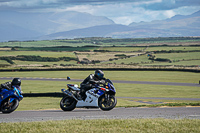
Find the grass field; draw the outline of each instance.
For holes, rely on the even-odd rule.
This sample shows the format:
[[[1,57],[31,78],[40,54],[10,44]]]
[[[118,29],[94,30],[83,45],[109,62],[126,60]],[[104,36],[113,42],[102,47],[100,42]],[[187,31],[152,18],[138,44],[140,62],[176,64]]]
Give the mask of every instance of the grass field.
[[[148,48],[144,51],[160,51],[164,50],[168,51],[172,50],[170,51],[189,51],[200,50],[200,47],[192,46],[161,46],[163,47],[159,46],[161,47],[146,47]]]
[[[60,64],[62,64],[67,65],[65,64],[72,65],[77,65],[77,62],[73,60],[74,61],[65,61],[61,60],[63,61],[53,62],[43,62],[29,61],[25,61],[13,60],[14,63],[18,64],[18,67],[23,66],[27,66],[25,65],[29,66],[28,65],[31,67],[37,66],[41,66],[48,65],[52,67],[60,66]]]
[[[45,47],[65,46],[70,46],[75,47],[80,46],[91,45],[95,46],[97,43],[97,45],[106,46],[111,46],[115,45],[115,46],[134,45],[138,45],[136,44],[145,45],[161,45],[166,44],[171,45],[169,44],[175,45],[179,45],[198,44],[199,42],[199,37],[187,38],[182,37],[178,38],[179,37],[171,38],[133,38],[121,39],[103,38],[99,37],[101,38],[96,37],[98,38],[86,38],[68,39],[52,40],[34,41],[25,41],[19,42],[21,41],[4,42],[0,42],[0,45],[3,47]]]
[[[0,42],[1,46],[4,47],[2,46],[11,47],[48,47],[63,46],[70,46],[75,47],[79,46],[92,45],[91,43],[70,43],[72,42],[71,40],[67,40],[63,41],[62,40],[58,41],[54,40],[50,41],[48,40],[44,41],[46,40],[42,41],[31,41],[15,42]]]
[[[117,51],[122,51],[120,52],[129,51],[127,52],[136,51],[142,51],[147,48],[145,46],[143,47],[126,47],[120,46],[122,47],[101,47],[100,50],[103,50],[114,51],[112,52]]]
[[[0,64],[3,65],[1,64],[5,64],[9,65],[11,63],[8,63],[8,62],[4,60],[0,60]]]
[[[104,53],[98,52],[77,52],[77,57],[78,55],[79,60],[83,60],[85,58],[91,61],[94,60],[105,61],[109,61],[108,63],[110,63],[110,62],[109,59],[118,58],[116,55],[125,54],[121,52],[102,52]],[[142,53],[136,52],[134,53],[126,53],[126,56],[134,56]]]
[[[1,127],[0,133],[7,133],[14,132],[27,133],[25,132],[34,133],[40,132],[57,133],[63,132],[68,133],[76,132],[83,133],[103,133],[101,132],[108,133],[120,133],[124,132],[129,133],[143,133],[152,132],[159,133],[157,132],[168,133],[186,133],[190,132],[195,133],[199,133],[200,129],[200,120],[196,119],[187,119],[179,120],[167,119],[163,119],[159,118],[161,119],[110,119],[88,120],[70,120],[54,121],[34,122],[30,122],[8,123],[0,123],[0,127]]]
[[[116,64],[131,64],[138,63],[139,66],[140,64],[143,65],[141,64],[147,62],[151,63],[151,60],[148,60],[148,57],[145,55],[141,55],[143,56],[138,56],[124,59],[120,59],[107,62],[103,62],[100,64],[111,64],[109,63]]]
[[[192,53],[189,52],[187,53],[177,53],[163,54],[155,54],[156,58],[167,58],[173,61],[173,60],[177,61],[175,60],[186,60],[199,59],[200,61],[200,53],[198,52],[190,52]]]
[[[149,46],[135,47],[131,46],[133,47],[128,46],[130,47],[126,47],[120,46],[122,47],[101,47],[100,50],[116,51],[127,51],[125,52],[129,51],[127,52],[136,51],[161,51],[163,50],[168,51],[172,50],[170,51],[189,51],[200,50],[200,47],[194,46],[190,47],[192,46],[155,46],[157,47]]]
[[[174,66],[172,65],[176,66],[175,65],[184,67],[185,65],[185,67],[188,66],[200,66],[197,64],[200,64],[200,60],[192,60],[186,61],[188,60],[183,60],[181,61],[176,61],[171,63],[167,62],[156,62],[152,64],[150,63],[151,64],[147,64],[145,65],[152,66],[150,65],[155,66],[160,66],[158,65],[163,66],[168,66],[166,65]]]
[[[117,46],[112,46],[97,45],[97,47],[76,47],[76,44],[72,47],[53,47],[53,45],[49,45],[47,48],[48,41],[44,41],[44,45],[32,47],[29,47],[37,42],[21,42],[21,46],[24,43],[31,43],[27,47],[19,48],[15,49],[18,51],[12,50],[8,50],[8,48],[1,48],[0,57],[5,57],[21,55],[32,55],[44,57],[52,57],[56,58],[61,57],[69,57],[78,58],[78,61],[69,61],[49,62],[31,61],[27,61],[11,60],[15,63],[13,65],[4,60],[0,60],[0,65],[10,65],[12,66],[7,66],[3,69],[14,67],[17,68],[21,67],[26,68],[48,67],[52,67],[56,68],[63,67],[67,67],[70,65],[76,67],[80,66],[79,61],[85,62],[86,64],[95,64],[91,61],[96,61],[95,65],[107,64],[112,64],[112,67],[117,67],[114,65],[121,65],[120,67],[124,67],[123,65],[128,65],[125,67],[145,66],[155,67],[158,66],[170,66],[174,67],[174,65],[190,66],[194,67],[195,66],[200,66],[200,55],[198,51],[200,51],[199,45],[195,46],[189,46],[193,44],[189,44],[186,46],[179,45],[175,46],[164,45],[160,46],[140,46],[141,47],[136,46],[132,46],[127,44],[119,47]],[[148,53],[152,52],[156,52],[160,51],[162,53],[152,53],[156,58],[169,59],[170,61],[166,62],[162,62],[149,60]],[[69,39],[64,41],[59,41],[66,46],[71,46],[70,44],[68,45]],[[115,55],[124,55],[127,57],[121,58]],[[20,44],[20,42],[13,42],[14,44],[9,44],[11,46],[16,43]],[[94,50],[99,50],[102,52],[94,52]],[[86,44],[75,43],[83,46]],[[48,44],[52,44],[51,40]],[[173,53],[165,53],[171,51]],[[158,44],[155,41],[154,43],[156,45]],[[183,51],[181,52],[174,52],[176,51]],[[43,42],[38,42],[39,44]],[[163,54],[162,51],[165,51]],[[91,67],[90,65],[86,66]],[[105,52],[110,51],[112,52]]]
[[[7,56],[28,55],[34,55],[44,57],[52,57],[56,58],[61,57],[71,57],[75,58],[78,57],[79,60],[82,61],[85,59],[92,61],[92,60],[97,61],[105,61],[107,62],[102,62],[99,64],[120,64],[137,65],[141,66],[150,65],[155,65],[153,66],[160,65],[180,65],[187,66],[194,65],[199,66],[200,64],[200,56],[199,52],[178,53],[162,53],[152,54],[155,55],[157,59],[158,58],[166,58],[171,60],[171,62],[161,62],[155,61],[153,62],[147,58],[150,58],[146,55],[137,56],[137,55],[142,53],[137,52],[133,53],[113,52],[77,52],[77,57],[73,52],[51,52],[31,51],[12,51],[14,52],[8,51],[0,51],[1,56]],[[18,67],[22,66],[31,65],[45,65],[54,66],[56,63],[59,67],[60,65],[61,64],[78,65],[76,61],[63,61],[55,62],[25,61],[14,60],[12,61],[16,64],[13,65],[18,65]],[[123,54],[127,56],[132,56],[136,55],[135,57],[125,58],[121,59],[120,58],[114,55],[121,55],[119,54]],[[0,64],[9,64],[9,63],[3,60],[0,60]],[[109,59],[114,59],[114,58],[118,60],[109,61]]]
[[[124,59],[120,59],[107,62],[103,62],[103,64],[113,63],[118,64],[135,64],[143,66],[148,65],[180,65],[188,66],[193,65],[200,65],[200,56],[199,52],[190,52],[186,53],[162,53],[153,54],[156,58],[160,58],[169,59],[173,62],[163,62],[155,61],[153,62],[147,58],[150,58],[146,55],[144,55],[128,58]]]
[[[41,51],[43,52],[39,51],[0,51],[0,55],[3,56],[10,56],[25,55],[32,55],[44,57],[57,57],[55,58],[60,57],[65,57],[63,56],[68,57],[75,57],[75,54],[72,52],[55,52]]]

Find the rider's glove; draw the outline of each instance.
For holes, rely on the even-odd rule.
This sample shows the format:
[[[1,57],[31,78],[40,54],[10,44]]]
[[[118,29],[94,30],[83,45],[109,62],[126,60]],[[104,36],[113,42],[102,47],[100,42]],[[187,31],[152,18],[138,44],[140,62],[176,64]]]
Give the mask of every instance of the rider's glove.
[[[105,84],[105,80],[102,80],[101,79],[100,84]]]

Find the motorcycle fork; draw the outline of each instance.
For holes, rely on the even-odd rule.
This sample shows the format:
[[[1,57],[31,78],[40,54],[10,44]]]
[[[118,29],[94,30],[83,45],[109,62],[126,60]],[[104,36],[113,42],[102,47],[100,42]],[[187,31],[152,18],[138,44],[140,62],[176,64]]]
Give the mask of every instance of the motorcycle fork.
[[[105,100],[108,101],[109,101],[110,95],[106,94],[105,95]]]
[[[5,106],[9,107],[11,103],[10,102],[10,97],[7,102],[4,103],[4,107]]]

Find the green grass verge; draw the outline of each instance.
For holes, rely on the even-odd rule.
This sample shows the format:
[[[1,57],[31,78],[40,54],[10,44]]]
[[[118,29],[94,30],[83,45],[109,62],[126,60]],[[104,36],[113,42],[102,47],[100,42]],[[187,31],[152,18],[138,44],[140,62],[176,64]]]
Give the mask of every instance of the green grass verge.
[[[120,84],[116,83],[115,85],[117,92],[117,94],[115,95],[122,97],[159,97],[184,98],[200,98],[200,91],[199,87],[195,87],[181,86],[174,86],[158,85],[154,85],[136,84]]]
[[[19,106],[16,111],[33,110],[44,110],[48,109],[50,110],[55,109],[60,110],[60,102],[61,98],[47,97],[26,97],[21,101],[20,102]],[[136,102],[139,100],[142,101],[141,99],[133,100],[127,99],[117,98],[117,103],[116,107],[154,107],[167,106],[171,107],[182,106],[200,106],[200,102],[198,101],[184,101],[186,102],[179,100],[181,101],[174,101],[173,103],[169,102],[168,104],[165,100],[165,103],[161,104],[152,104]],[[146,101],[145,99],[144,101]],[[151,101],[153,101],[152,99]]]
[[[20,101],[19,106],[17,109],[17,111],[30,110],[38,110],[53,109],[60,109],[60,102],[61,98],[49,97],[25,97]]]
[[[170,100],[154,99],[140,99],[124,98],[117,98],[117,107],[152,107],[169,106],[200,106],[200,101],[184,100]],[[149,104],[151,103],[156,103],[154,104]]]
[[[75,132],[84,133],[103,133],[101,132],[109,133],[111,132],[116,133],[120,133],[124,132],[129,133],[138,133],[155,132],[160,133],[158,132],[167,133],[171,132],[184,133],[192,132],[194,133],[198,133],[200,129],[200,120],[196,119],[184,119],[178,120],[168,119],[164,119],[158,118],[160,119],[111,119],[89,120],[69,120],[55,121],[33,122],[29,122],[7,123],[0,123],[1,130],[0,132],[3,133],[17,132],[24,133],[34,133],[38,132],[43,133],[43,132],[54,133],[58,133],[62,132],[69,133]]]
[[[200,102],[198,103],[171,103],[159,104],[147,105],[147,107],[154,107],[167,106],[171,107],[182,106],[200,106]]]

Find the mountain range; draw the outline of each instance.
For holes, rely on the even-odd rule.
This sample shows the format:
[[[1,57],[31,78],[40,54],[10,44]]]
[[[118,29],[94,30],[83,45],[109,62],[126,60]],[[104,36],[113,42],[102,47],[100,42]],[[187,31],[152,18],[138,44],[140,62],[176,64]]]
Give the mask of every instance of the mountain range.
[[[177,15],[171,18],[163,20],[157,20],[150,22],[146,22],[132,23],[128,25],[124,25],[116,24],[110,19],[106,17],[100,16],[94,16],[90,14],[71,11],[68,11],[60,13],[34,13],[12,12],[0,12],[0,41],[19,40],[21,41],[26,40],[45,40],[73,38],[88,37],[101,37],[124,38],[136,38],[159,37],[196,36],[200,36],[200,11],[194,13],[190,15]],[[14,15],[16,17],[10,17]]]

